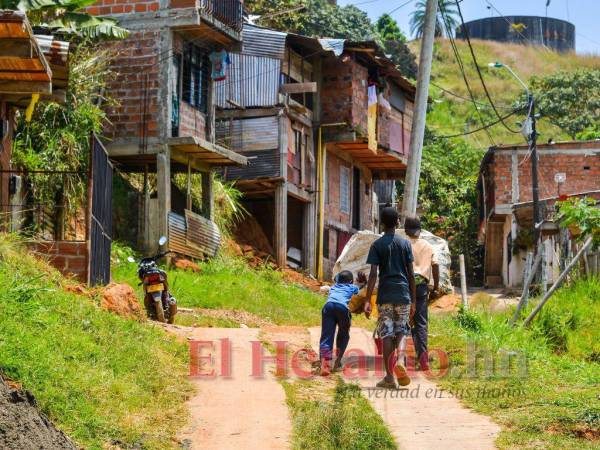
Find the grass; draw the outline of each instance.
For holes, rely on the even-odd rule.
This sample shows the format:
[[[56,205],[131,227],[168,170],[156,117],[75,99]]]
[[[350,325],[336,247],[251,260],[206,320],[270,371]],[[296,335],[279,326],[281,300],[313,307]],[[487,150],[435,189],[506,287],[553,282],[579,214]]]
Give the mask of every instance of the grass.
[[[281,273],[266,266],[261,268],[251,269],[243,259],[226,256],[219,256],[207,262],[200,263],[201,273],[171,269],[168,270],[171,291],[181,307],[235,310],[247,312],[258,316],[265,321],[280,325],[310,326],[320,323],[320,312],[324,301],[323,297],[299,286],[285,283]],[[120,258],[118,263],[113,264],[113,276],[116,281],[127,283],[135,287],[141,299],[141,289],[137,287],[136,264],[127,262],[125,258]],[[201,322],[206,325],[219,326],[227,325],[227,323],[205,316]],[[182,313],[179,319],[190,323],[195,319],[184,318]]]
[[[187,347],[151,325],[122,318],[100,309],[93,299],[65,292],[61,287],[64,278],[49,270],[45,264],[31,257],[9,238],[3,237],[0,241],[0,328],[0,367],[6,376],[20,383],[35,395],[42,409],[54,422],[80,445],[92,449],[100,449],[112,444],[125,448],[166,449],[177,448],[174,433],[186,420],[184,401],[191,391],[187,378]]]
[[[569,71],[580,68],[600,68],[600,56],[580,55],[573,53],[559,53],[535,47],[478,40],[472,40],[474,50],[492,99],[496,105],[511,108],[523,94],[523,89],[518,83],[506,70],[490,69],[486,66],[490,62],[500,61],[508,65],[527,83],[531,76],[549,74],[561,70]],[[432,85],[430,94],[435,103],[428,115],[428,125],[442,135],[460,133],[464,132],[468,121],[470,130],[481,126],[472,102],[452,96]],[[468,92],[457,65],[449,40],[441,39],[436,41],[432,72],[432,82],[463,97],[468,98]],[[484,91],[480,82],[467,45],[464,41],[456,40],[458,49],[465,66],[467,76],[477,101],[484,103],[481,109],[486,123],[493,122],[495,117],[491,108],[487,103]],[[490,128],[491,137],[498,143],[525,143],[521,134],[512,134],[500,124]],[[538,123],[538,129],[544,142],[551,137],[556,141],[569,139],[565,133],[542,118]],[[490,143],[484,132],[480,132],[464,137],[475,148],[486,149]],[[508,124],[514,129],[517,118],[507,119]],[[417,51],[418,40],[411,44]],[[502,108],[498,110],[502,114],[509,110]]]
[[[495,314],[479,311],[463,312],[454,317],[433,316],[431,326],[432,348],[443,349],[450,357],[450,373],[440,381],[442,386],[459,394],[466,405],[491,417],[504,427],[496,443],[501,448],[584,449],[598,448],[600,436],[600,403],[597,395],[600,367],[598,359],[600,311],[600,282],[596,280],[583,280],[558,292],[535,320],[531,329],[512,328],[507,324],[512,312]],[[488,364],[483,367],[483,354],[494,360],[495,368]],[[504,390],[512,395],[490,395],[493,389]],[[510,354],[515,358],[510,370],[506,368]]]
[[[347,450],[372,449],[384,450],[396,448],[393,438],[381,418],[372,408],[368,400],[361,395],[359,386],[352,384],[347,384],[339,380],[333,391],[322,393],[320,398],[314,399],[315,394],[313,382],[306,380],[301,380],[293,383],[283,382],[293,421],[293,449],[306,450],[326,450],[343,449]]]

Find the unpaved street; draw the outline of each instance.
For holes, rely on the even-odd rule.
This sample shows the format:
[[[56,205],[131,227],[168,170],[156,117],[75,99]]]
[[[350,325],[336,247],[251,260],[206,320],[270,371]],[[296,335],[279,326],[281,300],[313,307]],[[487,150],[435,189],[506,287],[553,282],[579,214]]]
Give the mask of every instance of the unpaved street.
[[[252,378],[252,341],[258,341],[259,329],[206,328],[173,327],[168,329],[180,336],[199,341],[213,341],[215,345],[214,351],[203,349],[202,356],[211,353],[217,371],[221,368],[220,339],[228,338],[231,343],[232,358],[231,378],[224,378],[220,376],[209,378],[197,378],[193,381],[197,390],[194,396],[188,403],[191,416],[190,423],[177,435],[188,450],[261,449],[277,450],[289,448],[291,425],[283,389],[273,375],[269,364],[265,364],[264,378]]]

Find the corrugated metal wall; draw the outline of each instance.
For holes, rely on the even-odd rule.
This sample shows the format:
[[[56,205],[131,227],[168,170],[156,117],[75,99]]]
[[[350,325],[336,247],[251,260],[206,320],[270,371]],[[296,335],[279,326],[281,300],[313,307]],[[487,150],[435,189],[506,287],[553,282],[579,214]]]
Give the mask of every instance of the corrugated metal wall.
[[[228,100],[245,108],[273,106],[277,104],[282,61],[285,57],[286,39],[287,34],[246,24],[243,31],[243,45],[241,53],[234,53],[230,54],[231,63],[225,80],[216,83],[216,103],[218,107],[226,109],[236,108]]]
[[[266,29],[248,24],[245,24],[243,29],[242,36],[243,45],[242,50],[243,54],[264,57],[269,57],[282,60],[284,58],[287,33]]]
[[[279,150],[273,149],[274,150],[262,151],[255,151],[245,152],[243,156],[250,157],[249,162],[247,167],[230,167],[226,169],[226,174],[225,179],[229,181],[276,177],[280,176],[279,170],[280,160]]]
[[[276,149],[279,145],[278,132],[279,134],[278,121],[277,115],[257,118],[241,119],[231,121],[227,120],[218,121],[216,125],[216,137],[218,142],[237,152],[246,152],[251,151]]]
[[[232,109],[239,105],[245,108],[274,106],[278,103],[278,97],[281,68],[281,60],[268,57],[261,57],[235,53],[230,55],[231,65],[229,65],[226,79],[215,83],[216,103],[217,107],[225,109]],[[227,101],[231,100],[234,104]]]
[[[375,180],[373,183],[373,190],[377,195],[378,201],[380,205],[385,204],[391,204],[395,203],[395,180]]]

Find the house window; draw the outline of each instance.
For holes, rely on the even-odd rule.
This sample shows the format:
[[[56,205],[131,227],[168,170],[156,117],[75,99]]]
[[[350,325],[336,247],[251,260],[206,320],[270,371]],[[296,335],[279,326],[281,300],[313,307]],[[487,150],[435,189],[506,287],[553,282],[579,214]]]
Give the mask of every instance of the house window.
[[[193,107],[205,113],[207,109],[207,100],[209,84],[209,63],[207,53],[203,51],[198,47],[190,43],[186,43],[184,47],[183,64],[182,89],[182,99]]]
[[[350,176],[350,168],[343,166],[340,169],[340,211],[349,215],[350,211],[350,190],[349,186]]]

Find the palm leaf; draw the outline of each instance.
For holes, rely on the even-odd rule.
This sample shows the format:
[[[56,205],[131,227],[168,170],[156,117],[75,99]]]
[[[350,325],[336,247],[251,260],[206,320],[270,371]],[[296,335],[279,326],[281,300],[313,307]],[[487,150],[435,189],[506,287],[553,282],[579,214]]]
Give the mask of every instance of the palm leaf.
[[[62,32],[77,34],[81,36],[94,39],[103,38],[122,39],[126,38],[129,34],[128,30],[118,26],[116,20],[111,18],[104,18],[96,17],[86,13],[74,12],[67,12],[47,25],[48,27],[56,29]]]

